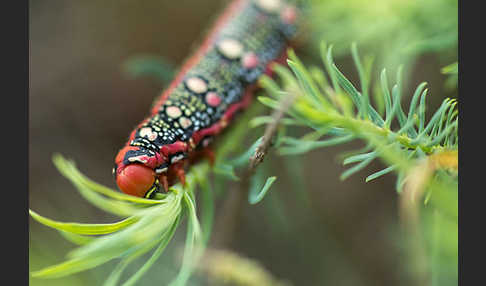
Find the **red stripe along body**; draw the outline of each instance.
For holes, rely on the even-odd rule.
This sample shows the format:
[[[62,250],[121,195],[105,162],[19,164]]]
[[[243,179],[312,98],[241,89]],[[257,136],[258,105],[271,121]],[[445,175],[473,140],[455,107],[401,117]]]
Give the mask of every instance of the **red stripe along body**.
[[[270,72],[269,64],[282,58],[291,38],[296,31],[296,19],[298,12],[296,7],[282,0],[237,0],[230,5],[218,20],[201,46],[183,66],[174,80],[155,104],[149,117],[142,121],[131,134],[128,141],[115,158],[114,173],[118,187],[124,192],[136,196],[150,197],[158,189],[159,181],[166,189],[178,179],[184,183],[184,167],[205,152],[212,138],[223,130],[233,118],[234,114],[249,104],[258,79],[262,74]]]

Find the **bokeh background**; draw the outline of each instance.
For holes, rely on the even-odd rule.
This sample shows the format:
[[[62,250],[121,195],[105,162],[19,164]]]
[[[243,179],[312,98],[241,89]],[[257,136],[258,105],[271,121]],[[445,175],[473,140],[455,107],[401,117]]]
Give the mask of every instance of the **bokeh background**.
[[[140,55],[158,55],[175,68],[179,66],[202,38],[205,31],[228,1],[222,0],[137,0],[74,1],[43,0],[30,2],[29,189],[29,207],[43,215],[57,220],[99,223],[116,221],[116,217],[103,212],[86,202],[69,182],[58,173],[51,161],[52,155],[57,152],[75,160],[81,171],[92,179],[110,187],[115,187],[111,173],[114,157],[132,129],[147,115],[152,102],[167,84],[154,78],[133,78],[122,69],[127,60]],[[271,153],[266,160],[271,172],[279,178],[265,199],[258,206],[245,204],[226,248],[259,262],[277,278],[287,280],[293,285],[413,285],[414,279],[407,271],[406,250],[401,239],[394,175],[388,175],[368,183],[363,182],[366,176],[382,167],[380,162],[373,163],[366,169],[344,181],[338,179],[344,168],[338,154],[362,146],[358,141],[346,145],[318,150],[299,157],[280,158]],[[457,60],[457,1],[410,1],[388,0],[361,1],[313,0],[308,29],[303,32],[304,43],[296,52],[309,64],[320,64],[317,51],[320,40],[335,44],[335,61],[353,82],[357,82],[357,74],[352,65],[349,49],[351,42],[356,41],[361,53],[376,55],[377,71],[386,66],[392,76],[399,63],[405,63],[406,91],[409,95],[421,81],[429,82],[428,111],[434,111],[445,97],[457,97],[457,91],[449,85],[447,76],[440,73],[441,68]],[[33,271],[63,261],[65,254],[74,247],[56,232],[30,219],[29,270]],[[168,249],[138,285],[165,285],[177,272],[180,262],[176,253],[183,244],[185,228],[181,227]],[[114,266],[114,262],[68,277],[52,280],[30,279],[31,285],[101,285]],[[218,200],[216,216],[222,215],[225,195]],[[452,274],[440,285],[453,285],[458,279]],[[204,275],[190,281],[196,285],[205,283]],[[223,188],[229,193],[236,188],[232,183]]]

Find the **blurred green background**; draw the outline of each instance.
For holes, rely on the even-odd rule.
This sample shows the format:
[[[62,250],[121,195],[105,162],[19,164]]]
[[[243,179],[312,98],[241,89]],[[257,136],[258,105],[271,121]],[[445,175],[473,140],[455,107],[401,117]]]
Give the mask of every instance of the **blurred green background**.
[[[98,223],[116,221],[115,217],[99,210],[82,199],[73,186],[58,173],[51,161],[53,153],[58,152],[75,160],[83,173],[94,180],[108,186],[115,187],[111,173],[114,157],[134,127],[148,114],[151,103],[164,87],[164,83],[150,78],[130,78],[122,71],[123,63],[134,56],[146,54],[159,55],[175,67],[179,66],[203,37],[205,31],[228,1],[218,0],[181,0],[177,1],[147,0],[64,1],[56,0],[30,1],[29,194],[29,207],[47,217],[59,220]],[[373,163],[365,170],[342,182],[338,179],[344,169],[337,154],[361,146],[358,141],[343,146],[326,148],[300,157],[281,158],[272,153],[266,160],[272,172],[278,179],[265,199],[256,206],[245,205],[228,247],[239,254],[257,260],[277,278],[287,280],[294,285],[414,285],[414,277],[407,272],[407,260],[398,218],[398,197],[395,191],[395,175],[389,175],[368,183],[363,182],[365,176],[381,168],[380,162]],[[377,72],[385,66],[393,76],[399,63],[405,64],[406,93],[410,94],[421,81],[429,82],[428,111],[433,112],[445,97],[457,97],[457,91],[446,84],[447,76],[440,73],[441,68],[457,60],[457,1],[438,0],[422,1],[386,0],[363,1],[313,0],[307,25],[302,35],[304,42],[296,51],[307,64],[321,64],[316,52],[322,39],[335,46],[335,61],[350,79],[357,83],[357,73],[352,65],[349,49],[352,42],[356,41],[362,55],[374,54]],[[54,231],[30,219],[29,270],[33,271],[61,261],[73,246]],[[181,227],[167,251],[141,280],[138,285],[163,285],[173,277],[178,269],[177,251],[183,244],[185,227]],[[30,285],[100,285],[114,266],[114,261],[90,271],[55,280],[30,279]],[[445,266],[440,285],[458,284],[453,264]],[[221,213],[224,197],[217,202],[216,217]],[[203,276],[190,281],[196,285],[206,283]],[[228,193],[236,188],[233,184],[224,187]]]

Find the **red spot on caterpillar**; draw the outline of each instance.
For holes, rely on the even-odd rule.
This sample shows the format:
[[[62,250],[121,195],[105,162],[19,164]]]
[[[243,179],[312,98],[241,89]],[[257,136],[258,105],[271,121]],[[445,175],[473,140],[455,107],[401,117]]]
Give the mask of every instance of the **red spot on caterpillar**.
[[[244,68],[250,69],[254,68],[259,64],[259,60],[257,55],[254,53],[250,52],[250,53],[245,54],[242,59],[242,64]]]
[[[215,92],[210,92],[206,95],[205,99],[209,106],[215,107],[219,105],[221,101],[221,99],[219,95]]]
[[[297,11],[295,7],[288,5],[282,11],[280,15],[280,16],[282,20],[285,24],[294,24],[297,18]]]
[[[254,85],[248,87],[241,101],[233,104],[229,106],[229,107],[222,117],[222,119],[215,123],[211,126],[193,133],[191,138],[196,146],[202,139],[209,136],[214,136],[220,133],[228,124],[236,113],[238,111],[246,107],[251,103],[252,99],[252,95],[258,86]]]

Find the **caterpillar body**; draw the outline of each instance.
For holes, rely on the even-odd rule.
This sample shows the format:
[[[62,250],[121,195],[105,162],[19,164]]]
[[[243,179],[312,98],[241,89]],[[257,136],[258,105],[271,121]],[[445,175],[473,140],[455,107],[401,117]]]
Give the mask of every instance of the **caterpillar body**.
[[[213,137],[219,133],[228,125],[235,114],[250,103],[257,81],[263,74],[271,72],[269,68],[270,64],[281,59],[297,29],[296,25],[299,12],[298,7],[282,0],[236,0],[230,4],[219,18],[200,48],[186,61],[173,81],[154,104],[150,116],[141,122],[131,133],[128,141],[115,157],[114,177],[120,190],[130,195],[151,198],[162,185],[166,189],[178,180],[185,184],[184,169],[204,154],[211,156],[207,148]]]

